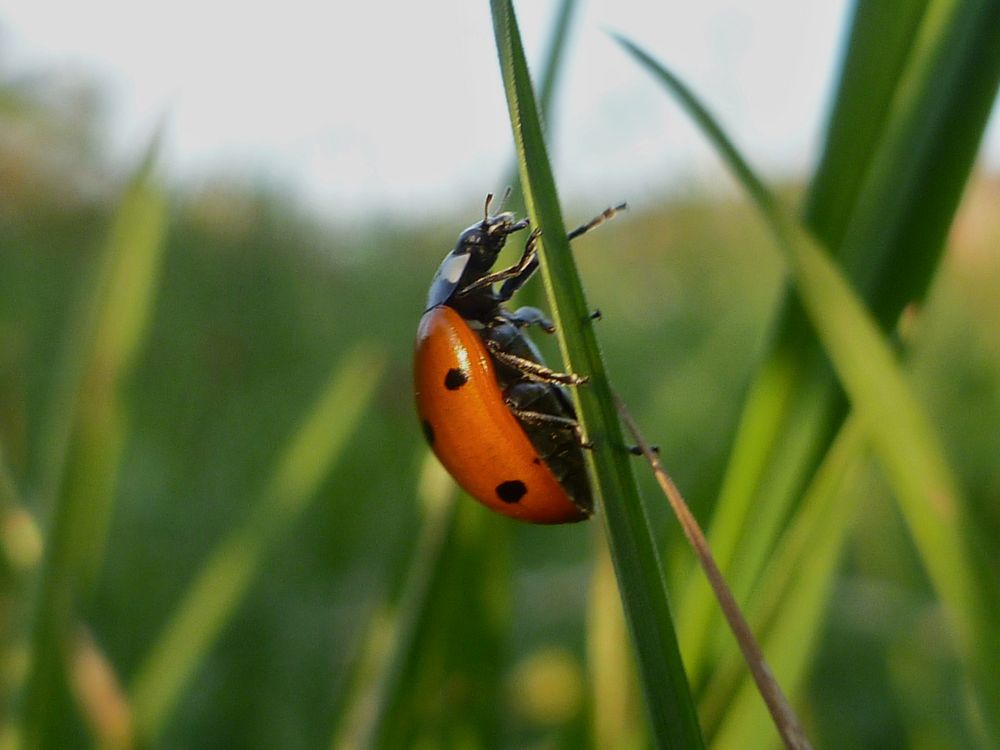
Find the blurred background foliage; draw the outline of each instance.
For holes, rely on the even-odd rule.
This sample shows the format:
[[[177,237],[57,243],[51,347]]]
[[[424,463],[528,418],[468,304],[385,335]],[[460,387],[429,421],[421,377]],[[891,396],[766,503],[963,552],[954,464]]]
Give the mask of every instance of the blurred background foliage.
[[[4,742],[47,746],[286,747],[422,746],[643,747],[648,740],[598,523],[537,529],[495,518],[466,499],[454,505],[451,485],[429,464],[410,401],[410,359],[413,335],[430,277],[460,229],[477,219],[483,195],[472,195],[450,215],[349,227],[305,213],[277,188],[216,181],[194,188],[165,187],[156,172],[156,145],[133,174],[120,174],[103,154],[98,91],[47,79],[43,71],[31,79],[0,79],[0,685]],[[758,367],[783,288],[783,263],[757,214],[741,199],[693,187],[653,210],[633,211],[578,245],[577,260],[590,302],[603,311],[598,335],[613,379],[700,518],[710,519],[749,385]],[[850,487],[863,493],[803,688],[794,696],[818,747],[960,747],[970,743],[959,671],[933,590],[883,477],[870,461]],[[917,394],[931,415],[976,518],[983,559],[996,560],[1000,526],[1000,175],[974,172],[948,237],[948,249],[923,304],[908,307],[897,330]],[[685,581],[691,557],[647,476],[640,479],[675,587]],[[604,206],[563,206],[569,223],[585,220]],[[794,203],[803,186],[787,183],[778,192]]]

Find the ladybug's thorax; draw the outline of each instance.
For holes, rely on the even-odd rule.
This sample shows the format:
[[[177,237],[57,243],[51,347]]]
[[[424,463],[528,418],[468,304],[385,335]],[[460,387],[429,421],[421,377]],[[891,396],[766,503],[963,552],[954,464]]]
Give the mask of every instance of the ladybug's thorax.
[[[528,226],[527,220],[515,221],[513,213],[505,212],[493,216],[487,216],[461,233],[455,247],[443,260],[429,290],[426,309],[445,304],[454,308],[466,319],[487,321],[496,314],[497,304],[491,284],[460,295],[464,289],[490,273],[509,235]]]

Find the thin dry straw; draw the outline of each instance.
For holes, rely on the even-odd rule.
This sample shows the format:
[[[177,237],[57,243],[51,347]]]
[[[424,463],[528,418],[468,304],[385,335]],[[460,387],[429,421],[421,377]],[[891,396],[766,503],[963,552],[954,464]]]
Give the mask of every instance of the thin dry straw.
[[[694,550],[739,645],[756,683],[786,747],[792,750],[811,750],[811,746],[794,711],[782,691],[764,658],[763,654],[713,557],[706,538],[680,492],[662,466],[658,457],[641,435],[636,424],[622,401],[616,394],[615,403],[620,416],[650,464],[659,483]]]

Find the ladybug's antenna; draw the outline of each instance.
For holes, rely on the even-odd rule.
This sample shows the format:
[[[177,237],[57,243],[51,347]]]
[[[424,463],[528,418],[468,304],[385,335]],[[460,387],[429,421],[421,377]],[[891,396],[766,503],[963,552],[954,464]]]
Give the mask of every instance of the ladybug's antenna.
[[[484,211],[484,217],[483,224],[485,225],[488,223],[490,207],[493,199],[493,193],[488,193],[485,200]]]
[[[512,186],[507,186],[498,206],[498,211],[502,210],[512,193]]]

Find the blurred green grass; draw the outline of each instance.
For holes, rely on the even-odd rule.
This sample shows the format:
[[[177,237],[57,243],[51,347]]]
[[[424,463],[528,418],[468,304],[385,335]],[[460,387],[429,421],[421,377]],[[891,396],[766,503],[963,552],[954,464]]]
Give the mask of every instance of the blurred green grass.
[[[402,587],[420,516],[416,490],[424,449],[409,398],[412,336],[430,276],[458,231],[478,215],[483,196],[472,194],[456,212],[413,227],[385,221],[354,231],[324,228],[274,192],[223,185],[174,195],[150,329],[122,395],[131,422],[119,466],[114,517],[97,585],[82,599],[80,615],[124,682],[128,685],[187,587],[219,540],[246,520],[284,447],[336,363],[360,343],[374,342],[390,355],[385,375],[361,425],[311,507],[274,554],[187,690],[162,740],[165,746],[317,747],[327,744],[371,613]],[[782,283],[780,259],[751,207],[696,191],[647,212],[642,205],[589,239],[576,256],[589,298],[605,314],[597,330],[611,375],[700,517],[706,518],[718,489],[737,419]],[[935,618],[934,598],[878,472],[870,471],[864,500],[872,515],[850,543],[807,696],[817,746],[904,746],[922,727],[926,736],[961,737],[936,697],[953,678]],[[0,153],[5,188],[0,198],[0,446],[23,501],[33,509],[50,447],[40,439],[83,278],[101,250],[116,206],[115,180],[105,177],[101,196],[68,200],[56,184],[78,180],[79,173],[48,173],[21,151]],[[1000,181],[981,174],[969,190],[952,234],[953,245],[924,306],[906,324],[914,379],[980,520],[986,545],[1000,537],[1000,433],[1000,308],[994,297],[1000,285]],[[593,545],[588,527],[547,529],[513,526],[513,621],[501,673],[515,680],[515,663],[554,643],[581,660]],[[506,737],[513,747],[547,739],[573,747],[573,730],[520,712],[512,698],[505,713]],[[689,559],[665,507],[652,501],[653,518],[679,578]],[[52,711],[54,744],[77,747],[85,729],[73,710]],[[18,572],[9,566],[3,571],[2,631],[18,610]],[[565,206],[569,223],[587,218],[604,206]],[[8,179],[16,156],[23,180]],[[643,478],[646,498],[656,498],[650,479]]]

